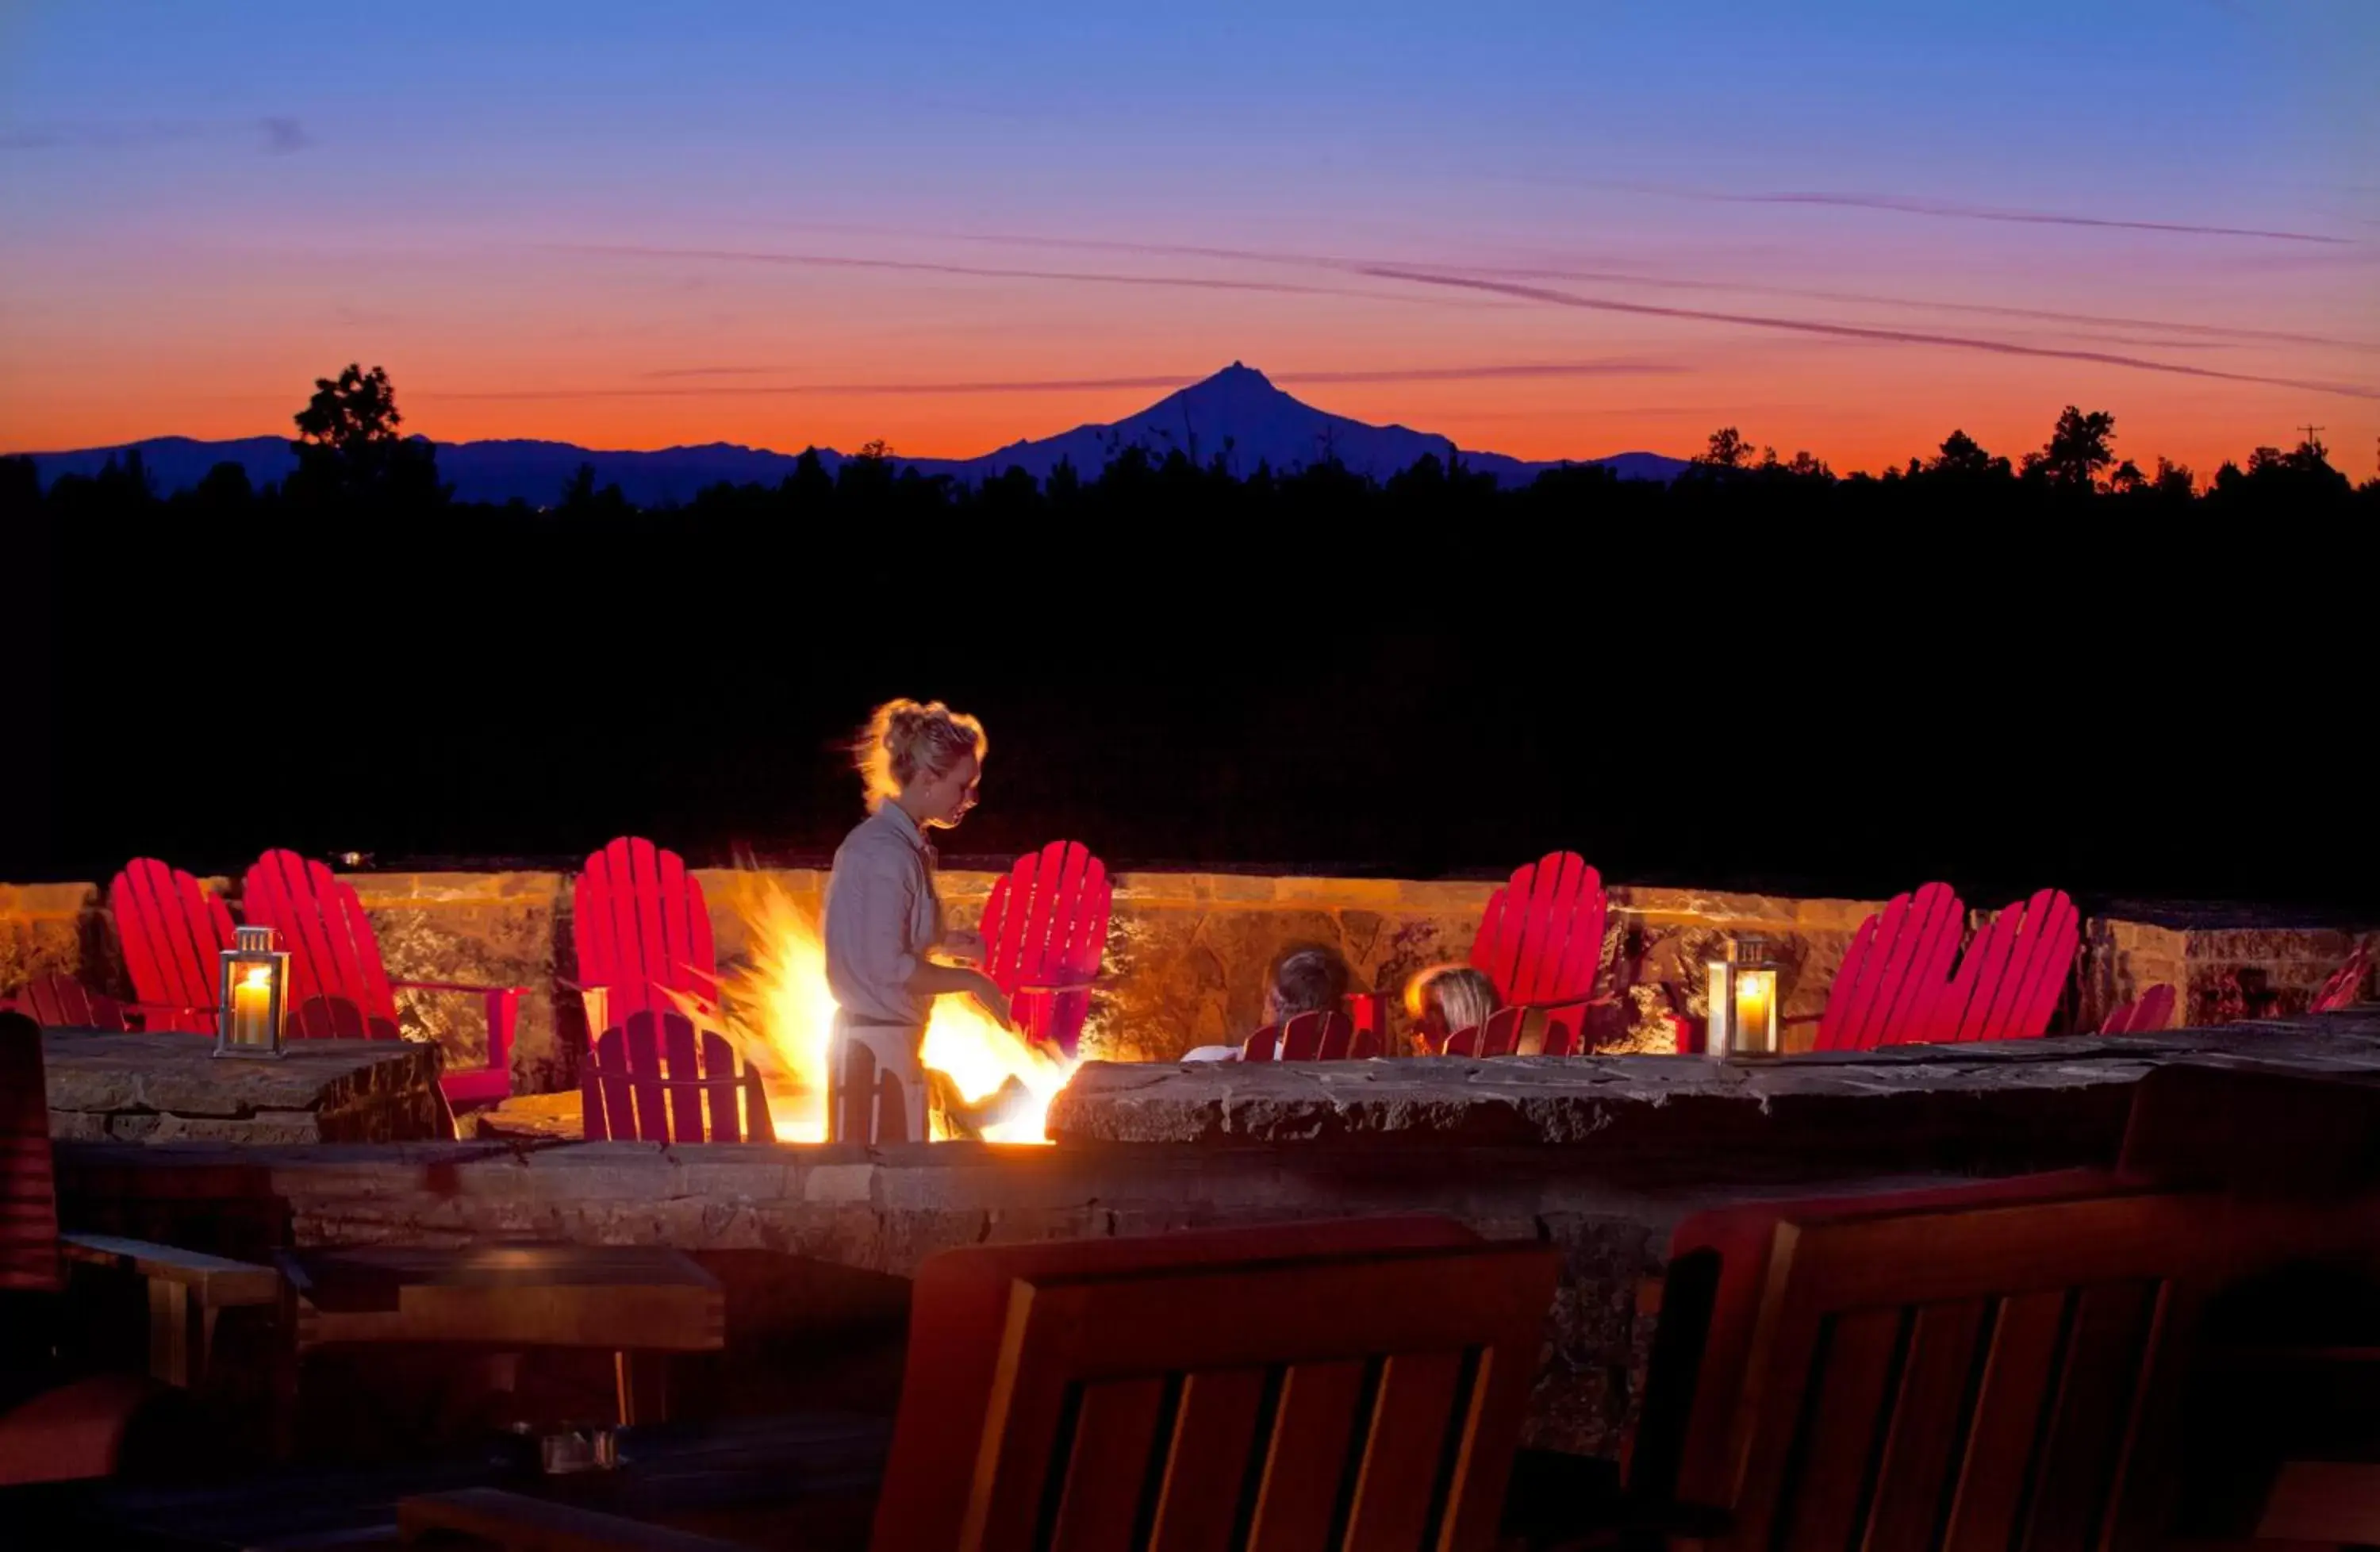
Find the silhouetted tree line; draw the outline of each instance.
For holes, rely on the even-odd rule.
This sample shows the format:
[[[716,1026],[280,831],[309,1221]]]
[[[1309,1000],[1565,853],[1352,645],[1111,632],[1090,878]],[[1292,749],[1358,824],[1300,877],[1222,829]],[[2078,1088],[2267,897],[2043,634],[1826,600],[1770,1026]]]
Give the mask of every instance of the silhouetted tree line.
[[[233,867],[269,843],[415,857],[570,857],[624,830],[659,835],[714,861],[746,842],[791,853],[832,848],[855,802],[836,735],[874,699],[933,694],[988,716],[996,748],[986,805],[958,844],[992,856],[1078,832],[1119,858],[1488,869],[1560,844],[1584,847],[1613,876],[1709,881],[1766,876],[1836,892],[1887,891],[1940,873],[1965,883],[2323,896],[2365,888],[2374,833],[2325,783],[2363,785],[2361,766],[2313,753],[2368,719],[2367,652],[2308,639],[2362,619],[2374,527],[2304,519],[2380,515],[2380,481],[2353,489],[2317,443],[2265,450],[2207,479],[2117,458],[2110,417],[2070,409],[2038,451],[1998,455],[1954,431],[1933,455],[1877,475],[1839,476],[1805,453],[1779,458],[1729,429],[1671,485],[1563,467],[1514,491],[1437,457],[1379,481],[1334,465],[1245,472],[1124,447],[1102,468],[963,482],[917,473],[880,443],[832,468],[808,455],[777,485],[715,486],[677,508],[640,510],[584,468],[544,505],[455,501],[429,443],[407,438],[385,373],[351,369],[322,382],[298,418],[297,470],[263,490],[231,464],[167,497],[134,458],[40,488],[29,459],[0,461],[0,571],[13,600],[14,672],[51,696],[11,699],[0,739],[39,778],[49,721],[53,800],[0,808],[0,856],[23,876],[102,877],[130,855]],[[2210,852],[2175,842],[2208,812],[2269,815],[2272,844]]]
[[[1594,465],[1548,470],[1527,486],[1506,491],[1462,461],[1431,455],[1380,481],[1328,460],[1298,469],[1230,473],[1221,455],[1202,465],[1178,448],[1162,455],[1126,445],[1095,473],[1062,464],[1042,481],[1016,469],[975,483],[909,468],[880,440],[830,471],[813,450],[776,486],[717,484],[666,512],[696,520],[806,520],[831,525],[1009,522],[1038,518],[1143,523],[1160,515],[1257,521],[1422,519],[1449,515],[1569,517],[1780,512],[1925,516],[1950,508],[2018,516],[2043,512],[2310,515],[2357,511],[2380,515],[2380,478],[2355,486],[2315,435],[2289,450],[2259,445],[2243,467],[2228,460],[2208,479],[2160,457],[2150,473],[2114,452],[2115,417],[2068,406],[2044,445],[2011,461],[1955,429],[1932,455],[1881,472],[1840,475],[1804,450],[1785,460],[1723,427],[1672,484],[1624,479]],[[195,518],[269,522],[273,515],[365,517],[439,512],[528,523],[544,516],[622,523],[642,511],[584,464],[546,505],[460,503],[438,479],[434,444],[406,436],[385,370],[352,366],[323,381],[296,420],[298,467],[284,485],[255,490],[237,464],[220,465],[192,489],[161,499],[136,452],[92,477],[65,476],[52,482],[45,504],[84,521],[121,518],[160,506]],[[18,503],[38,497],[30,459],[8,459],[0,485]]]

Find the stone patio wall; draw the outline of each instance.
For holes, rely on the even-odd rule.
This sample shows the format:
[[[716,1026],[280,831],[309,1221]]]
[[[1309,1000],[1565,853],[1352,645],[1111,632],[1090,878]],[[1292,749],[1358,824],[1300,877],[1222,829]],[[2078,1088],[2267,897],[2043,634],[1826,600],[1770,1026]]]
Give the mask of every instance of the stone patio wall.
[[[1240,1040],[1260,1022],[1266,968],[1283,948],[1308,941],[1335,946],[1350,963],[1357,987],[1396,992],[1416,968],[1465,955],[1493,883],[1136,871],[1118,875],[1106,964],[1110,986],[1096,998],[1085,1053],[1117,1060],[1171,1060],[1194,1046]],[[392,976],[527,987],[514,1067],[523,1092],[565,1087],[574,1079],[581,1021],[565,983],[573,978],[569,874],[523,871],[496,873],[373,873],[349,876],[375,926]],[[2067,1013],[2079,1027],[2094,1028],[2107,1008],[2160,981],[2176,986],[2190,1021],[2294,1013],[2357,940],[2350,932],[2168,927],[2120,919],[2093,919]],[[1815,1015],[1857,925],[1880,903],[1613,885],[1607,960],[1627,954],[1639,982],[1667,984],[1681,1012],[1700,1015],[1701,964],[1731,932],[1761,932],[1779,958],[1788,1017]],[[91,884],[0,885],[0,997],[36,974],[67,970],[105,988],[129,992],[102,893]],[[722,962],[743,951],[746,934],[738,908],[765,876],[815,915],[825,876],[813,868],[751,872],[700,870]],[[486,1033],[480,1000],[466,994],[400,992],[406,1032],[446,1045],[450,1067],[482,1061]],[[1656,1051],[1664,1048],[1647,989],[1597,1031],[1607,1049]],[[953,870],[941,880],[954,920],[974,920],[995,875]],[[1815,1025],[1791,1025],[1788,1046],[1805,1046]],[[2227,989],[2247,984],[2246,1002]]]

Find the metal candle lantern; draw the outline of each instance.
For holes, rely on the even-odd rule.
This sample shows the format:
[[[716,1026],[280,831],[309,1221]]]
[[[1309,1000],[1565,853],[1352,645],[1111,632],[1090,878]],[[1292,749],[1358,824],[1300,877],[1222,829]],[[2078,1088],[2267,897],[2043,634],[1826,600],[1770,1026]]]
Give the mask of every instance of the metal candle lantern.
[[[1781,1028],[1777,964],[1767,957],[1765,940],[1756,936],[1748,935],[1730,940],[1726,957],[1709,961],[1707,988],[1709,1011],[1706,1054],[1715,1060],[1773,1057],[1781,1054]]]
[[[215,1056],[277,1058],[284,1055],[283,1034],[290,955],[275,948],[276,933],[270,927],[244,926],[236,928],[236,947],[220,953],[221,979]]]

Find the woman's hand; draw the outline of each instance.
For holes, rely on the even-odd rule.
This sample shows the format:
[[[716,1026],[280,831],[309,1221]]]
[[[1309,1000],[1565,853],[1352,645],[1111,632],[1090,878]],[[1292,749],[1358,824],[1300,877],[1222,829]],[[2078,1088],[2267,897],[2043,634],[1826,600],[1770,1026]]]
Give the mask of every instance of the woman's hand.
[[[986,943],[980,933],[971,929],[962,928],[945,932],[939,946],[941,952],[954,960],[979,964],[986,952]]]
[[[1007,996],[989,976],[978,971],[971,973],[975,983],[968,988],[967,995],[1003,1029],[1014,1030],[1014,1014]]]

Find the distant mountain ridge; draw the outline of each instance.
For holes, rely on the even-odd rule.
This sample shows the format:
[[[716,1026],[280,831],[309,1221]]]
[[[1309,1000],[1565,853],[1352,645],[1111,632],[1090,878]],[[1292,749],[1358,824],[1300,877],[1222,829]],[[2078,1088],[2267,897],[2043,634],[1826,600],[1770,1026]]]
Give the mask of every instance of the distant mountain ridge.
[[[1022,441],[969,460],[894,457],[900,466],[970,480],[995,478],[1014,467],[1043,480],[1063,461],[1091,479],[1124,447],[1139,446],[1160,460],[1177,448],[1203,464],[1220,456],[1243,478],[1263,464],[1283,474],[1334,458],[1352,471],[1382,480],[1433,455],[1442,461],[1459,451],[1451,439],[1398,425],[1376,426],[1314,408],[1276,387],[1259,370],[1236,363],[1115,423],[1085,425],[1041,440]],[[437,444],[440,476],[462,501],[551,504],[581,464],[592,465],[598,487],[617,483],[627,499],[645,507],[686,502],[713,483],[776,483],[793,471],[799,455],[723,443],[643,452],[591,450],[563,442],[493,440]],[[110,459],[137,449],[161,494],[194,486],[219,463],[237,462],[257,486],[285,479],[296,466],[286,438],[257,437],[209,443],[171,435],[117,446],[32,455],[42,485],[64,475],[95,475]],[[1686,461],[1645,452],[1627,452],[1594,459],[1534,462],[1464,448],[1458,453],[1467,466],[1508,486],[1525,484],[1544,471],[1578,463],[1609,467],[1622,478],[1669,480]],[[845,455],[815,449],[831,472]]]

